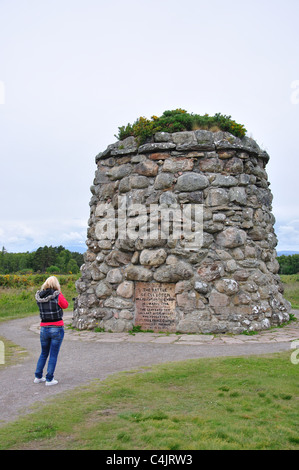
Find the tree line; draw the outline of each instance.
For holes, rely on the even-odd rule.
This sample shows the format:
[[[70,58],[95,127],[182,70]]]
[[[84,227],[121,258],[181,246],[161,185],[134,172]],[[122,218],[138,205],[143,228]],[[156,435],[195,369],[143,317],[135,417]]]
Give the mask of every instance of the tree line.
[[[56,247],[48,246],[40,247],[35,251],[23,253],[9,253],[3,246],[0,255],[0,274],[20,273],[23,274],[30,272],[39,273],[62,274],[66,274],[70,273],[74,274],[78,273],[83,262],[83,254],[76,252],[72,252],[61,246]]]
[[[277,257],[280,267],[279,273],[282,274],[295,274],[299,273],[299,254],[296,254],[292,255],[282,255],[278,257]]]
[[[69,251],[62,246],[55,247],[49,246],[39,247],[36,251],[23,253],[9,253],[3,246],[0,255],[0,274],[23,273],[33,272],[38,273],[69,274],[67,273],[77,274],[84,261],[81,253]],[[282,255],[277,257],[280,267],[279,274],[295,274],[299,273],[299,253],[292,255]]]

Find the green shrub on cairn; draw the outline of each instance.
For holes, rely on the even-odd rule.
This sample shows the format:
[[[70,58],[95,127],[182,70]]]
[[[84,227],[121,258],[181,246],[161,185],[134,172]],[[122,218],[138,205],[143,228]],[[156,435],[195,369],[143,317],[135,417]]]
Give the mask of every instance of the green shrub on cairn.
[[[119,140],[123,140],[129,136],[133,136],[138,139],[140,145],[144,143],[157,132],[167,132],[171,133],[183,131],[189,131],[199,129],[217,131],[224,131],[229,132],[235,136],[241,138],[246,135],[246,130],[244,126],[237,123],[228,116],[218,113],[213,116],[206,114],[202,116],[197,114],[189,113],[185,110],[179,108],[171,111],[164,111],[161,117],[153,116],[149,119],[142,117],[138,118],[133,124],[128,123],[126,126],[119,127],[118,135],[114,136]]]

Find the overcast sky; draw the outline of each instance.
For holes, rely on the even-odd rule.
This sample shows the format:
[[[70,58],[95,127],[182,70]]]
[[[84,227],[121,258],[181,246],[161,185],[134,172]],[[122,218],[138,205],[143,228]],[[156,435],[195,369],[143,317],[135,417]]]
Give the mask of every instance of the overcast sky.
[[[44,245],[85,246],[91,186],[96,168],[94,156],[114,142],[119,126],[135,121],[140,116],[161,115],[164,110],[179,108],[198,114],[226,114],[245,126],[248,132],[271,156],[267,170],[274,198],[273,206],[279,243],[277,249],[299,251],[298,175],[299,73],[299,4],[298,0],[212,0],[0,0],[0,148],[1,162],[0,245],[11,251],[30,251]]]

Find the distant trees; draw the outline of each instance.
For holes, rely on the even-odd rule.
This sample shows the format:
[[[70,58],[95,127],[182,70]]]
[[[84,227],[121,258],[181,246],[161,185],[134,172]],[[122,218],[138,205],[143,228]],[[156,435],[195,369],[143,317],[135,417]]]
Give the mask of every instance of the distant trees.
[[[76,274],[78,273],[83,262],[83,254],[76,252],[72,252],[61,246],[56,247],[49,246],[39,247],[35,252],[17,253],[8,253],[4,246],[0,253],[0,274],[8,274],[18,272],[26,272],[30,271],[35,272],[44,272],[65,274],[70,273]]]
[[[283,255],[279,256],[277,259],[279,263],[280,267],[279,273],[282,274],[295,274],[299,273],[299,254],[295,254],[293,255],[287,255],[289,256]]]
[[[72,252],[61,246],[55,247],[49,246],[39,247],[35,252],[17,253],[8,253],[4,246],[0,252],[0,274],[35,272],[45,273],[46,272],[54,274],[75,274],[79,273],[81,267],[84,262],[82,253],[76,252]],[[292,255],[282,255],[277,257],[280,267],[279,274],[295,274],[299,273],[299,253]]]

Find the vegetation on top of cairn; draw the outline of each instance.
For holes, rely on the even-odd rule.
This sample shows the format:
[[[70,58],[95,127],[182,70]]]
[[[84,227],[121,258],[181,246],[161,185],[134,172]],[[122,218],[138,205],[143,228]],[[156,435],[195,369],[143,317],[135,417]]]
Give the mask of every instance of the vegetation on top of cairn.
[[[244,126],[237,123],[228,116],[217,113],[213,116],[189,113],[185,110],[181,109],[175,109],[177,110],[166,111],[165,110],[161,117],[153,116],[149,119],[142,117],[138,118],[133,124],[129,123],[125,126],[118,127],[119,133],[115,136],[118,140],[122,140],[130,136],[133,136],[138,139],[139,144],[143,144],[147,139],[152,137],[157,132],[167,132],[171,133],[183,131],[188,131],[200,129],[202,130],[219,131],[225,131],[230,133],[237,137],[241,138],[246,135],[246,130]]]

